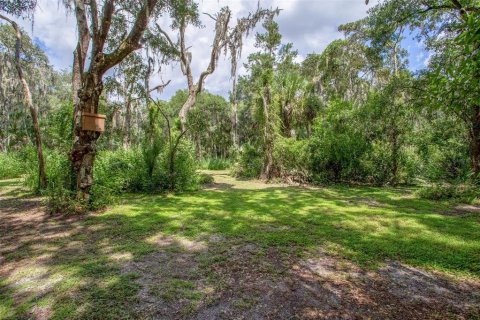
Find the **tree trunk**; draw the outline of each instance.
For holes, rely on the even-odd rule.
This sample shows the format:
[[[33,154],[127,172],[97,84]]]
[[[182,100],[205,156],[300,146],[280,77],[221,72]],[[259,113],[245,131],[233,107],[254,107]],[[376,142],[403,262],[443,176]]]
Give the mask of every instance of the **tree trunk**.
[[[235,150],[238,150],[239,146],[237,127],[238,127],[238,107],[237,103],[233,103],[232,105],[233,109],[232,120],[232,140],[234,147]]]
[[[476,177],[480,177],[480,106],[478,106],[473,110],[475,110],[472,121],[472,127],[470,133],[470,155],[472,171]]]
[[[132,114],[131,105],[131,101],[130,97],[127,97],[126,102],[125,126],[124,128],[125,132],[124,131],[123,147],[127,150],[130,146],[131,142],[131,122]]]
[[[275,166],[273,156],[273,143],[274,145],[273,137],[274,133],[271,128],[269,108],[270,98],[270,92],[269,88],[265,88],[264,93],[262,96],[262,100],[264,113],[265,122],[264,127],[264,161],[261,176],[262,179],[270,180],[274,177],[275,173]]]
[[[0,15],[0,19],[2,19],[10,23],[14,29],[16,34],[15,55],[15,65],[18,75],[20,81],[24,92],[24,97],[26,105],[29,109],[33,124],[33,129],[35,137],[35,145],[37,153],[38,160],[39,180],[39,186],[42,188],[46,188],[47,184],[47,179],[45,171],[45,163],[43,153],[42,142],[40,130],[38,120],[37,111],[34,105],[29,87],[27,82],[24,77],[23,72],[21,65],[20,58],[20,53],[22,45],[22,34],[19,27],[18,27],[17,23],[2,15]]]
[[[291,118],[293,107],[292,105],[288,104],[287,104],[281,108],[282,122],[282,130],[285,137],[290,138],[292,137],[292,133],[293,133],[292,129]]]
[[[81,124],[81,117],[78,117],[74,131],[75,135],[75,139],[70,156],[76,178],[76,184],[77,196],[79,200],[88,200],[90,189],[93,183],[93,167],[96,155],[96,142],[100,136],[100,132],[90,131],[83,131]],[[79,99],[76,108],[80,113],[86,112],[93,113],[97,113],[100,95],[103,89],[103,84],[101,78],[93,72],[89,72],[84,76],[86,77],[84,87],[80,89],[78,95]]]
[[[391,140],[392,138],[391,145],[392,148],[391,153],[391,159],[392,163],[391,164],[392,168],[391,184],[394,185],[397,183],[398,169],[398,157],[399,149],[398,140],[398,136],[396,128],[393,129]]]
[[[47,184],[47,179],[45,171],[45,162],[43,154],[42,142],[40,130],[38,120],[36,109],[33,104],[29,88],[26,80],[22,78],[22,84],[24,89],[26,102],[29,108],[32,119],[35,138],[35,143],[37,154],[38,159],[39,179],[39,186],[42,188],[46,188]]]
[[[179,113],[179,117],[181,122],[182,130],[183,131],[187,130],[186,129],[186,124],[188,111],[195,105],[197,96],[196,92],[196,88],[193,89],[195,90],[189,90],[189,95],[186,102],[183,105]]]

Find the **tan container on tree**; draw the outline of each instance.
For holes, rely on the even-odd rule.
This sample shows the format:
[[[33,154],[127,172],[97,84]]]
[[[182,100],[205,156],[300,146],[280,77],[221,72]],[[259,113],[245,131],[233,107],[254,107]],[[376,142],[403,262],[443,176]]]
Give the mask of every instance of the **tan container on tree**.
[[[82,130],[87,131],[105,132],[105,122],[106,116],[101,114],[98,114],[83,112],[82,117]]]

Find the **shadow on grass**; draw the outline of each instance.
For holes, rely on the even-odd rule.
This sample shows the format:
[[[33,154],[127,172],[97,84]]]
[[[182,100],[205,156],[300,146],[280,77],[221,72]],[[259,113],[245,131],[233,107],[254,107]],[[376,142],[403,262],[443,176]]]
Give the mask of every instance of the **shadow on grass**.
[[[305,253],[321,248],[330,254],[346,258],[365,267],[374,267],[388,260],[400,261],[417,266],[473,277],[480,277],[480,226],[474,217],[460,217],[440,215],[439,210],[445,209],[442,205],[409,197],[400,190],[373,188],[356,188],[338,187],[316,190],[271,187],[259,190],[240,190],[224,185],[220,189],[166,196],[144,195],[125,195],[123,203],[101,214],[92,214],[85,217],[49,218],[39,211],[29,212],[33,207],[28,198],[16,198],[14,203],[0,207],[1,275],[3,279],[0,288],[0,317],[16,319],[34,317],[43,314],[55,318],[100,318],[104,319],[135,318],[138,312],[133,306],[138,304],[139,283],[135,280],[142,275],[138,268],[125,272],[125,265],[142,259],[161,250],[174,251],[185,245],[175,239],[162,248],[156,239],[163,237],[177,237],[204,244],[203,251],[208,259],[209,252],[223,248],[220,258],[234,260],[228,253],[230,245],[252,244],[262,252],[274,250],[288,255],[287,269],[298,262]],[[213,237],[224,239],[222,243],[208,241]],[[251,260],[250,267],[255,268],[256,260]],[[315,285],[304,279],[306,287]],[[219,261],[209,261],[207,265],[215,264]],[[173,318],[186,316],[178,313]],[[333,288],[329,294],[335,295]]]

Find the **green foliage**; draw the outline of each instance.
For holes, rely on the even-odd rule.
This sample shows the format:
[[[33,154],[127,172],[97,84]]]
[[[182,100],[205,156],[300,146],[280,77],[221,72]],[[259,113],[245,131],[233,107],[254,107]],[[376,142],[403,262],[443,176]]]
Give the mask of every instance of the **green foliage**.
[[[71,168],[71,164],[67,156],[64,152],[49,149],[45,149],[44,152],[46,164],[47,188],[41,191],[46,199],[47,211],[52,214],[61,213],[73,213],[84,212],[85,208],[78,202],[72,189],[74,181]],[[38,168],[35,150],[31,147],[26,158],[29,169],[24,179],[24,183],[27,187],[35,192],[39,192],[38,187]]]
[[[262,169],[263,161],[263,155],[259,148],[253,145],[249,144],[244,144],[241,148],[237,162],[233,168],[233,175],[237,177],[244,178],[255,178],[259,177]]]
[[[148,122],[145,127],[145,135],[144,140],[142,144],[142,153],[146,168],[148,177],[152,178],[155,167],[163,145],[163,133],[161,127],[163,121],[160,109],[161,108],[151,105],[148,111]],[[162,107],[163,105],[161,102],[160,104]]]
[[[22,157],[26,167],[26,170],[24,178],[24,183],[28,188],[36,193],[40,192],[39,188],[38,173],[38,160],[35,148],[31,145],[27,145],[22,151]],[[53,177],[54,181],[59,174],[63,175],[63,171],[62,166],[68,159],[65,153],[62,153],[61,151],[49,149],[44,149],[43,152],[46,165],[45,169],[46,173],[48,179]]]
[[[201,185],[211,184],[214,183],[214,179],[212,175],[205,173],[200,173],[198,176],[198,183]]]
[[[478,185],[472,184],[456,184],[439,183],[431,185],[425,186],[418,190],[417,195],[421,198],[432,200],[451,200],[455,202],[468,203],[472,203],[476,204],[480,203],[480,190]]]
[[[26,163],[23,158],[22,153],[18,152],[0,152],[0,179],[4,179],[17,178],[26,173],[27,168],[26,167]]]
[[[187,116],[187,120],[188,134],[195,146],[197,157],[217,158],[221,157],[225,158],[231,156],[230,151],[233,142],[231,132],[232,128],[230,107],[223,97],[206,92],[202,92],[198,97],[194,108],[190,110]]]
[[[74,107],[72,102],[62,102],[52,108],[51,115],[42,122],[44,143],[47,148],[61,150],[67,153],[71,145],[71,141],[73,141],[73,111]]]
[[[308,140],[297,140],[293,138],[285,138],[281,137],[277,139],[274,149],[274,157],[280,171],[280,177],[288,180],[292,180],[301,182],[305,182],[310,179],[311,169],[310,146]]]
[[[116,151],[103,151],[98,154],[94,171],[94,179],[95,183],[92,187],[90,194],[90,209],[96,209],[104,207],[114,202],[122,193],[143,190],[145,190],[148,183],[145,167],[142,157],[142,153],[137,149],[126,150],[120,149]]]
[[[215,170],[223,170],[228,169],[232,166],[232,162],[230,159],[216,158],[205,158],[200,161],[199,166],[200,169]]]
[[[465,152],[461,153],[453,147],[448,149],[441,149],[434,145],[429,147],[429,161],[425,163],[425,170],[424,174],[429,180],[436,181],[455,181],[464,180],[467,178],[469,171],[469,166],[468,159],[464,156]]]
[[[170,146],[166,147],[164,152],[163,152],[159,161],[159,180],[161,188],[172,191],[186,191],[198,189],[198,180],[196,171],[197,169],[194,150],[191,144],[185,140],[181,140],[177,146]]]
[[[170,176],[169,156],[168,149],[161,153],[151,176],[149,176],[141,149],[120,149],[113,151],[105,150],[98,153],[94,173],[95,182],[90,191],[90,197],[88,203],[81,203],[76,200],[76,194],[73,190],[74,182],[70,162],[64,153],[50,150],[46,150],[47,171],[48,185],[44,193],[46,197],[48,210],[52,213],[65,213],[82,212],[86,210],[95,210],[113,204],[123,194],[127,192],[162,192],[168,190],[177,191],[194,190],[198,188],[198,180],[192,147],[186,142],[179,144],[174,161],[174,174]],[[27,163],[29,168],[24,180],[28,187],[36,191],[38,177],[35,153],[31,149]]]
[[[327,107],[325,117],[317,119],[313,129],[313,135],[311,141],[312,172],[315,180],[319,182],[349,180],[360,180],[364,175],[361,165],[361,159],[368,148],[368,144],[354,120],[354,112],[352,106],[345,102],[333,102]]]

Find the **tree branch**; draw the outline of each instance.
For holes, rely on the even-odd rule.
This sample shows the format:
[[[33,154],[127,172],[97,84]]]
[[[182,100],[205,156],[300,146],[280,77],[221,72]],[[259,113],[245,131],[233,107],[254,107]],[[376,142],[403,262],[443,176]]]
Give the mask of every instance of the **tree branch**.
[[[228,26],[231,16],[231,11],[227,8],[225,11],[219,14],[216,20],[215,35],[212,46],[210,61],[207,69],[200,74],[196,90],[197,94],[201,92],[203,87],[204,82],[207,76],[211,74],[215,71],[220,53],[223,47],[225,37],[228,31]]]
[[[115,65],[122,61],[127,55],[141,47],[140,41],[143,34],[147,27],[150,15],[152,14],[153,9],[159,0],[145,0],[144,4],[138,13],[136,17],[134,25],[128,35],[112,53],[105,55],[104,60],[102,64],[99,69],[102,74]]]
[[[179,53],[178,50],[177,46],[175,45],[169,36],[167,32],[162,29],[160,25],[156,22],[155,23],[155,24],[158,30],[165,38],[173,50],[177,51],[177,55]]]
[[[102,14],[101,27],[98,31],[98,37],[99,47],[103,52],[103,48],[110,29],[113,14],[115,10],[115,6],[114,4],[115,0],[108,0],[104,5]]]
[[[193,90],[194,86],[192,73],[190,64],[191,62],[191,53],[188,52],[185,46],[185,41],[186,23],[184,17],[180,22],[180,26],[179,30],[180,34],[179,36],[180,40],[180,56],[181,68],[183,73],[187,78],[187,82],[189,90]]]

